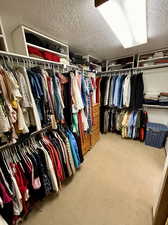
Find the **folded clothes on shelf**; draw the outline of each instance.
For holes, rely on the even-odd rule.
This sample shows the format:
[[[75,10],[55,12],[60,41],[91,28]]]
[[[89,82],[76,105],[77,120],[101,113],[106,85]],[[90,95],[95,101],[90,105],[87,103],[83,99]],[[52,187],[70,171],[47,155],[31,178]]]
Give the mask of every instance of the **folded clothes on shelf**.
[[[168,102],[168,96],[159,96],[159,101],[162,102]]]
[[[153,105],[159,105],[159,100],[152,100],[144,99],[144,104]]]
[[[34,57],[48,60],[56,62],[60,62],[60,57],[56,54],[51,52],[45,51],[43,51],[37,48],[28,46],[28,49],[29,55]]]
[[[155,105],[168,106],[168,93],[166,92],[161,92],[160,94],[148,93],[147,92],[144,96],[144,104],[153,105]]]
[[[159,103],[159,94],[157,93],[145,93],[144,98],[144,104],[154,105],[158,105]]]
[[[159,94],[157,93],[145,93],[144,98],[144,99],[149,100],[156,100],[156,102],[159,98]]]
[[[159,96],[159,105],[166,106],[168,106],[168,96]]]
[[[161,91],[160,96],[167,96],[168,98],[168,92],[162,92]]]

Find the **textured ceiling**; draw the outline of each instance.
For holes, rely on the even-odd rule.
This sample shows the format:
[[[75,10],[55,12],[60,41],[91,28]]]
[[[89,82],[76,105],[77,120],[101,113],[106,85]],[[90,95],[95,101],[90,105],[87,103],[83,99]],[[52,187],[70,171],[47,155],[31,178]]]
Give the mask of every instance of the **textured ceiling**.
[[[0,0],[0,13],[3,23],[5,26],[5,31],[8,37],[8,41],[12,30],[16,28],[19,24],[23,24],[40,31],[56,39],[69,44],[76,53],[89,54],[102,59],[105,59],[127,55],[141,51],[154,49],[168,46],[168,0],[147,0],[148,10],[148,44],[138,47],[128,49],[124,49],[118,40],[98,12],[94,7],[94,0],[20,0]],[[9,46],[11,50],[13,48]]]

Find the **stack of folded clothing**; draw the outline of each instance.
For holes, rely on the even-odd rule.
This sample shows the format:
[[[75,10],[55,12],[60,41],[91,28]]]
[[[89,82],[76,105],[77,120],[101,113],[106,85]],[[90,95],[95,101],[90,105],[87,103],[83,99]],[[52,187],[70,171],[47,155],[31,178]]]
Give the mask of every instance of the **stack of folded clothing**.
[[[45,51],[43,51],[37,48],[28,46],[28,51],[30,56],[33,57],[44,59],[56,62],[60,62],[60,57],[56,54],[51,52]]]
[[[60,62],[60,57],[54,53],[49,52],[45,51],[43,51],[44,59],[56,62]]]
[[[166,106],[168,106],[168,92],[161,92],[159,98],[159,105]]]
[[[159,105],[159,94],[153,93],[146,93],[144,96],[144,104],[155,105]]]
[[[33,57],[37,58],[44,59],[44,57],[41,51],[38,49],[37,48],[28,46],[28,51],[30,56]]]

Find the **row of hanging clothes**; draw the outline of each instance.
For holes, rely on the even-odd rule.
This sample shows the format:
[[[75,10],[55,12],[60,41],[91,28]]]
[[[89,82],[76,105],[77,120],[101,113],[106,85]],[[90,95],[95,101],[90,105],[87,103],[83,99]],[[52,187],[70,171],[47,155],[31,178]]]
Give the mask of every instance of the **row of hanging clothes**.
[[[90,132],[93,124],[93,116],[92,107],[100,96],[96,91],[97,84],[95,73],[81,71],[76,69],[68,71],[64,71],[57,67],[38,64],[24,60],[17,60],[15,64],[13,59],[3,58],[0,69],[0,144],[4,151],[0,152],[0,210],[2,217],[0,215],[0,222],[11,224],[17,224],[26,216],[33,206],[36,201],[42,199],[50,193],[54,192],[58,193],[61,188],[62,182],[69,177],[72,177],[83,161],[83,157],[81,147],[81,142],[84,132]],[[31,137],[35,133],[40,132],[49,127],[55,128],[41,135],[37,135],[35,139]]]
[[[95,74],[85,76],[82,71],[59,72],[59,68],[51,67],[47,68],[43,65],[37,66],[27,63],[28,64],[17,61],[16,65],[13,61],[9,63],[9,60],[4,59],[0,68],[0,144],[11,142],[15,143],[22,134],[30,133],[35,130],[40,130],[44,127],[52,123],[56,127],[57,123],[67,124],[71,130],[79,136],[84,132],[90,132],[92,125],[92,105],[95,100],[96,85],[95,84]]]
[[[105,76],[102,75],[102,78],[100,86],[101,94],[101,106],[115,107],[120,109],[125,108],[137,109],[142,108],[142,106],[144,98],[144,88],[143,77],[143,73],[138,71],[130,71],[126,72],[120,72],[116,74],[115,73],[111,75]]]
[[[110,132],[114,132],[120,134],[121,134],[122,138],[128,138],[137,140],[144,141],[146,131],[146,127],[148,119],[148,116],[146,111],[140,110],[133,110],[133,111],[122,109],[110,109],[106,108],[103,114],[105,116],[103,117],[102,117],[100,129],[101,129],[101,133],[106,134],[104,133]]]
[[[58,194],[61,189],[61,186],[65,180],[73,176],[83,160],[79,153],[79,149],[76,137],[70,130],[70,129],[61,125],[56,130],[50,129],[39,134],[25,137],[16,144],[13,145],[9,148],[4,149],[0,153],[0,213],[3,218],[7,224],[19,224],[26,215],[30,212],[34,205],[34,203],[42,199],[52,193]]]
[[[100,112],[101,118],[100,127],[101,133],[114,132],[120,134],[124,138],[138,139],[144,142],[145,135],[146,125],[148,118],[147,112],[143,111],[142,109],[144,98],[144,91],[143,74],[141,71],[129,70],[130,71],[115,73],[111,75],[105,76],[102,75],[100,86],[101,96],[101,105]]]

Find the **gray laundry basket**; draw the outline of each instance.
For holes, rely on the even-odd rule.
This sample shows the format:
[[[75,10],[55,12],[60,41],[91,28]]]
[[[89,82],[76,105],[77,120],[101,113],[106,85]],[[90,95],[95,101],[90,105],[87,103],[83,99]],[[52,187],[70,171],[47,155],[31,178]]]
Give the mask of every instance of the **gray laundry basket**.
[[[149,145],[153,147],[160,148],[164,147],[166,136],[167,138],[168,131],[168,127],[165,125],[157,123],[147,123],[146,133],[145,142],[146,145]]]

